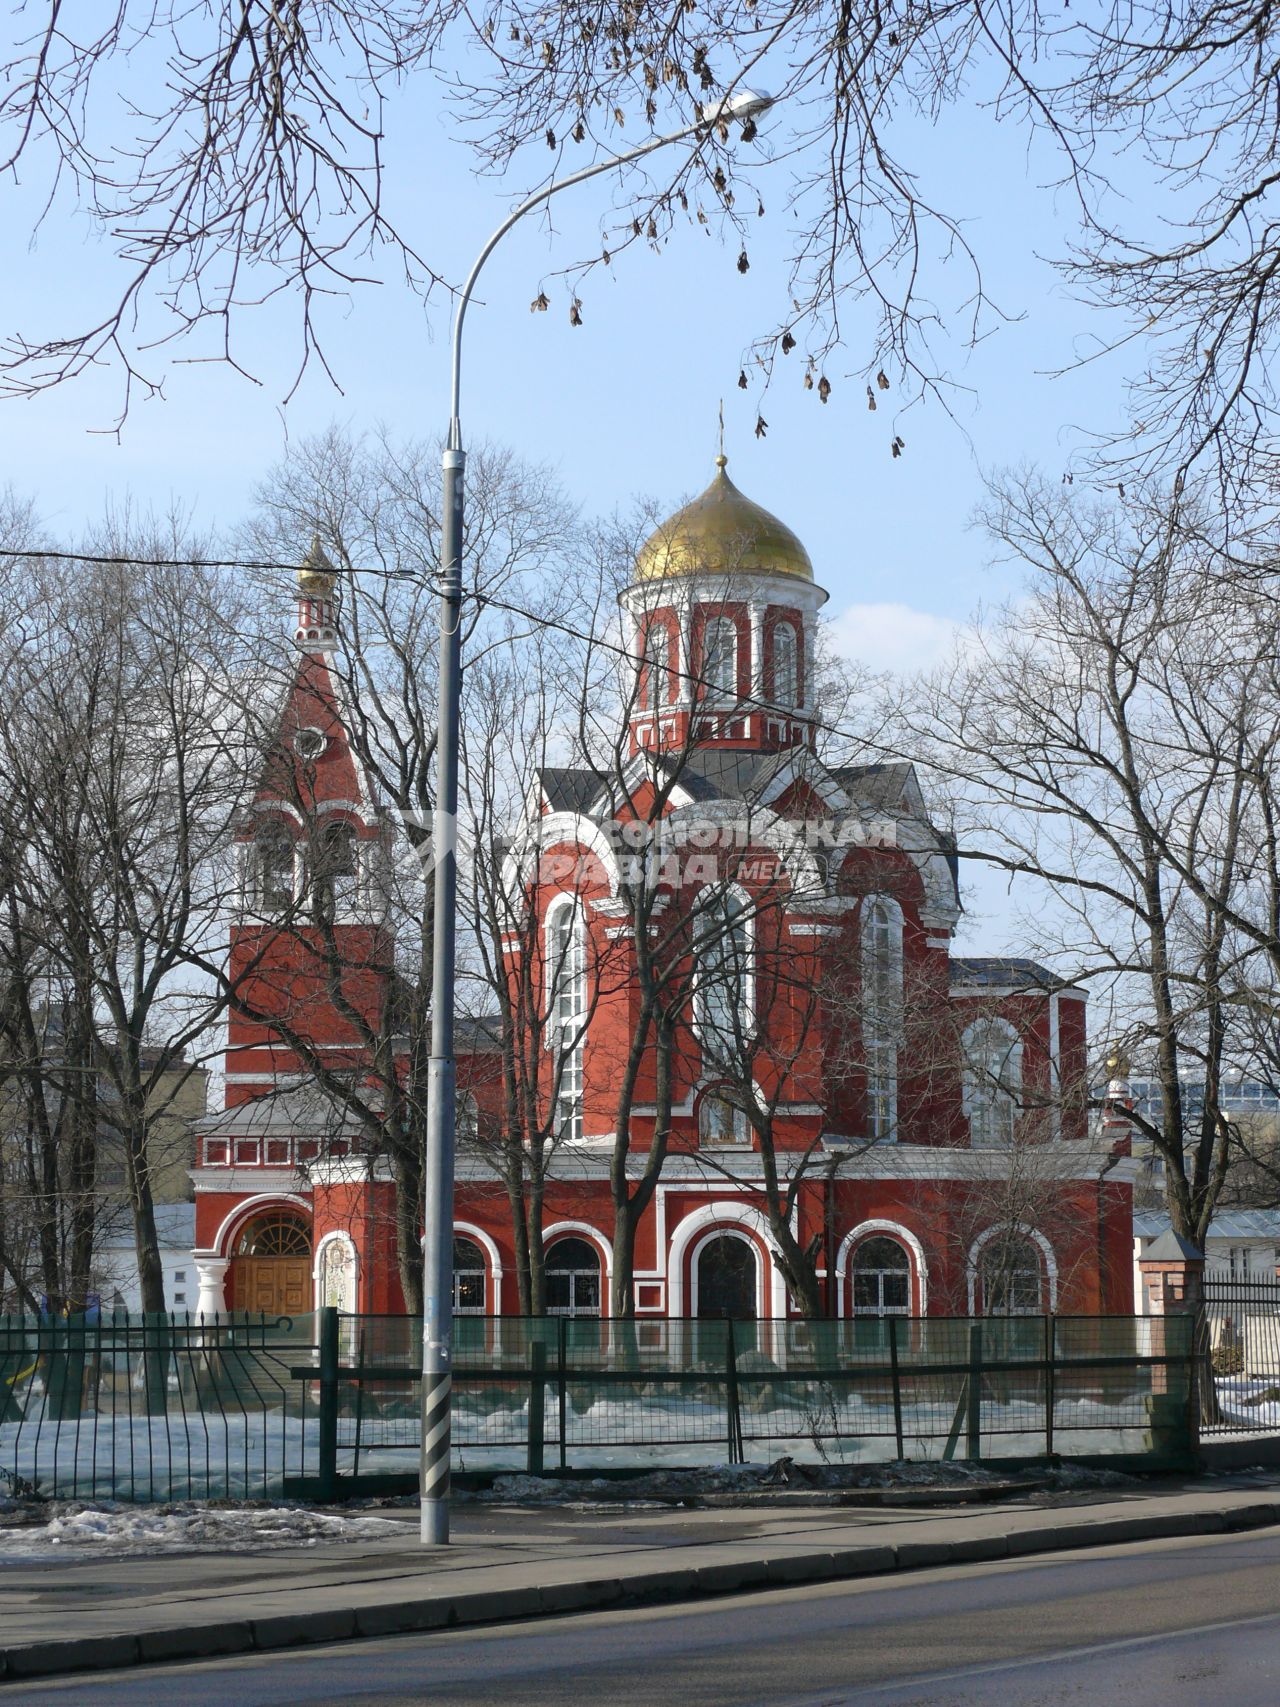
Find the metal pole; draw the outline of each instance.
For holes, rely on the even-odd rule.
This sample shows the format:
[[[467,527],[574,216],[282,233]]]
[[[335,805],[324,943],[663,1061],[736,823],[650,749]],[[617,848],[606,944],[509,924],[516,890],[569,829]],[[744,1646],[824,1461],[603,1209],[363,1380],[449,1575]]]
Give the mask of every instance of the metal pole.
[[[512,211],[482,248],[460,294],[454,320],[451,353],[451,404],[448,446],[443,455],[443,522],[439,603],[441,636],[436,800],[433,815],[432,848],[434,872],[432,1035],[428,1074],[428,1108],[424,1187],[424,1298],[420,1493],[422,1543],[433,1546],[448,1543],[451,1428],[454,1161],[456,1113],[456,1066],[454,1048],[457,816],[461,668],[460,639],[465,456],[460,421],[462,333],[466,314],[480,271],[500,239],[527,213],[563,189],[635,161],[722,121],[752,119],[773,103],[767,94],[745,90],[704,111],[700,121],[542,186]]]
[[[434,873],[432,1044],[428,1073],[428,1112],[424,1186],[424,1289],[421,1476],[421,1541],[429,1546],[448,1543],[451,1441],[450,1414],[452,1368],[453,1224],[456,1069],[454,1045],[458,765],[460,729],[460,686],[461,576],[465,453],[457,442],[456,420],[443,459],[443,526],[440,598],[440,672],[437,783],[432,842]]]

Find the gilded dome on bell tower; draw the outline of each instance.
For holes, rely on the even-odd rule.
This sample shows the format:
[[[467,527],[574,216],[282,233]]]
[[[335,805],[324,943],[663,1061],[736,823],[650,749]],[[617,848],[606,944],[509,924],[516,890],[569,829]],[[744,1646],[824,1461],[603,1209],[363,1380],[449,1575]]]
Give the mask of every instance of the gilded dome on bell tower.
[[[731,576],[740,572],[790,576],[812,583],[814,578],[811,560],[799,538],[780,520],[745,496],[726,475],[727,459],[722,453],[716,458],[717,473],[707,489],[656,529],[636,556],[636,580],[649,581],[705,574]]]

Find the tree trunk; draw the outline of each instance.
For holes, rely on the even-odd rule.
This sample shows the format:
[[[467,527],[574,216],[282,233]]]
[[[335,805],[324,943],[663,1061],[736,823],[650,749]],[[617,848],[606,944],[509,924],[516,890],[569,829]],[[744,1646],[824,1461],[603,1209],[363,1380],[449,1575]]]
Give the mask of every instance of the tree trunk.
[[[421,1164],[402,1151],[395,1158],[394,1173],[395,1204],[394,1208],[398,1270],[406,1314],[419,1317],[423,1311],[423,1254],[421,1241],[423,1180]]]

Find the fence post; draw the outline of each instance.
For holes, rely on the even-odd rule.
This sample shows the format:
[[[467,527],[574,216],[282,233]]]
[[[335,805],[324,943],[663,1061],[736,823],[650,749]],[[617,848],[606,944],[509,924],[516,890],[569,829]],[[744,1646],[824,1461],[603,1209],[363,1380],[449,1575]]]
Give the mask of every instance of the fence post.
[[[530,1378],[527,1438],[527,1474],[532,1477],[541,1477],[544,1473],[544,1457],[546,1361],[546,1344],[540,1337],[536,1337],[530,1345]]]
[[[1056,1397],[1056,1323],[1053,1314],[1045,1314],[1045,1402],[1046,1412],[1045,1435],[1045,1456],[1052,1456],[1054,1452],[1054,1417]]]
[[[564,1470],[567,1466],[567,1336],[566,1331],[567,1317],[557,1317],[558,1337],[557,1367],[558,1373],[558,1416],[560,1469]]]
[[[969,1364],[966,1413],[967,1443],[966,1455],[969,1461],[978,1461],[980,1457],[980,1429],[982,1366],[982,1344],[983,1322],[979,1320],[971,1324],[969,1338]]]
[[[897,1330],[898,1316],[889,1316],[889,1342],[891,1369],[893,1407],[897,1458],[900,1462],[904,1457],[904,1441],[899,1354]]]
[[[733,1320],[729,1317],[726,1321],[727,1334],[726,1351],[726,1407],[728,1415],[728,1446],[730,1463],[741,1463],[745,1461],[745,1453],[743,1445],[736,1362],[736,1352]]]
[[[338,1309],[332,1306],[323,1306],[319,1312],[319,1409],[318,1452],[318,1497],[322,1502],[335,1500],[337,1494],[337,1455],[339,1332]]]

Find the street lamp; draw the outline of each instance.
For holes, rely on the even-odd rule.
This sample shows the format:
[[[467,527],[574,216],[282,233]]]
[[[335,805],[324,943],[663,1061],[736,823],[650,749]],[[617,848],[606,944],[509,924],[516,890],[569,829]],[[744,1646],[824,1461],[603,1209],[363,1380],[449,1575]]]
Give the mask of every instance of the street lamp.
[[[543,186],[518,205],[498,227],[477,256],[458,299],[452,332],[450,426],[442,460],[443,474],[437,782],[432,834],[434,914],[431,1053],[429,1058],[427,1140],[424,1173],[424,1308],[422,1356],[421,1541],[432,1546],[449,1540],[450,1424],[453,1285],[453,1224],[456,1070],[454,1050],[457,814],[461,662],[460,643],[465,454],[460,425],[461,352],[464,321],[479,274],[499,241],[523,216],[566,188],[633,162],[720,122],[752,120],[773,104],[764,92],[744,90],[703,107],[699,121]]]

